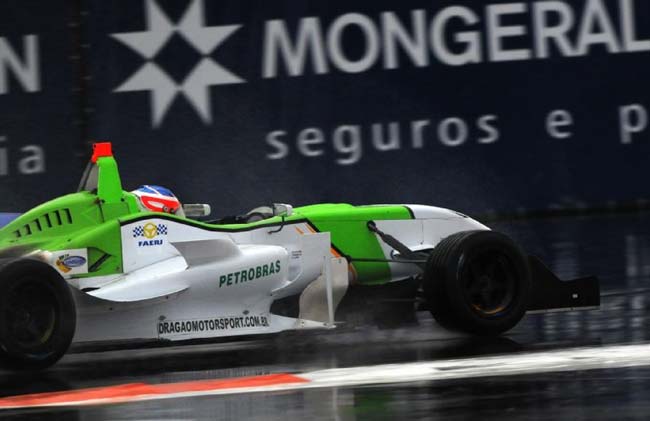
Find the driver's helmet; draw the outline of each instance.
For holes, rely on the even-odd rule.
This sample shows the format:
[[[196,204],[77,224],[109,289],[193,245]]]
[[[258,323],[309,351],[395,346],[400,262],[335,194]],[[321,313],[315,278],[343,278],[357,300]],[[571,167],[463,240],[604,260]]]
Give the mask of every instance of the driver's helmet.
[[[173,193],[168,189],[160,186],[150,185],[144,185],[131,192],[137,197],[141,208],[145,210],[156,212],[161,212],[175,214],[182,212],[181,203]]]

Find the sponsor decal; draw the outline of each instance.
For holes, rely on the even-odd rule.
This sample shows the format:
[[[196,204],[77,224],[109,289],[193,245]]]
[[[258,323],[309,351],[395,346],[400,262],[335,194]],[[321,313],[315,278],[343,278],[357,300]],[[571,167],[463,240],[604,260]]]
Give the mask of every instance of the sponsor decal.
[[[73,268],[80,267],[86,264],[86,258],[80,256],[72,255],[71,257],[68,253],[63,255],[59,256],[55,263],[58,268],[63,272],[66,273],[70,272]]]
[[[88,272],[87,259],[87,249],[76,249],[74,250],[62,250],[55,253],[53,259],[53,266],[57,268],[63,275],[70,275],[86,273]]]
[[[219,288],[238,284],[251,281],[277,273],[279,273],[281,269],[281,263],[279,259],[277,261],[266,264],[260,265],[239,271],[229,273],[225,275],[221,275],[219,279]]]
[[[158,321],[157,327],[158,337],[191,335],[196,333],[215,332],[227,330],[234,330],[251,328],[266,327],[270,326],[268,318],[262,315],[251,315],[247,316],[231,316],[201,319],[170,321]]]
[[[294,259],[298,259],[302,257],[302,250],[296,250],[291,252],[291,258]]]
[[[137,240],[138,247],[143,247],[158,246],[164,243],[163,239],[158,237],[167,235],[168,230],[166,224],[156,224],[149,222],[142,226],[138,226],[133,229],[132,233],[134,238],[145,238]]]

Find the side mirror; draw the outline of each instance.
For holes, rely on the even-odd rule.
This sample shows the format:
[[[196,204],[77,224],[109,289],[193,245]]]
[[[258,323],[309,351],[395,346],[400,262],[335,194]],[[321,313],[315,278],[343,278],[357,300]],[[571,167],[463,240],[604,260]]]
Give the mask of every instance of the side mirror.
[[[286,204],[282,204],[276,203],[278,204],[273,204],[273,215],[276,216],[283,216],[287,217],[292,215],[293,211],[293,209],[292,205]]]
[[[209,216],[211,212],[211,207],[207,204],[183,204],[183,211],[186,217],[192,218],[203,217]]]

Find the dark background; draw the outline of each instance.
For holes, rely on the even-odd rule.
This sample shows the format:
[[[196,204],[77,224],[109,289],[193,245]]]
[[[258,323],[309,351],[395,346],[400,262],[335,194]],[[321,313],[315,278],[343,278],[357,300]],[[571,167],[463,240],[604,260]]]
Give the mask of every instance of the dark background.
[[[521,213],[552,209],[622,206],[648,198],[650,127],[635,135],[631,144],[620,143],[619,107],[637,103],[650,110],[650,52],[611,54],[601,45],[592,47],[585,57],[565,57],[552,48],[549,58],[490,63],[485,43],[487,35],[485,1],[345,1],[307,2],[300,0],[268,1],[204,1],[204,26],[243,25],[208,56],[246,82],[209,87],[212,122],[206,124],[183,94],[175,98],[158,128],[152,125],[150,92],[113,92],[147,61],[109,34],[147,31],[146,0],[116,1],[89,0],[37,2],[12,0],[0,4],[0,33],[20,52],[23,34],[39,35],[41,91],[29,93],[10,81],[11,92],[0,96],[0,136],[6,136],[10,168],[16,165],[22,145],[40,144],[46,152],[46,172],[34,175],[11,173],[0,177],[1,211],[23,211],[44,200],[74,190],[90,151],[91,139],[112,141],[126,189],[143,184],[160,184],[172,189],[182,201],[211,203],[217,214],[233,214],[267,202],[284,202],[299,205],[315,202],[386,203],[424,203],[472,213]],[[281,64],[277,78],[261,76],[266,21],[284,19],[294,41],[300,18],[319,17],[324,34],[339,16],[353,12],[368,16],[380,29],[380,13],[392,10],[410,31],[411,10],[425,9],[427,28],[437,12],[453,4],[471,8],[481,21],[471,27],[483,36],[483,62],[456,67],[441,63],[429,50],[429,65],[418,68],[401,52],[399,69],[384,69],[382,51],[375,65],[362,73],[344,73],[330,64],[328,73],[316,74],[309,59],[301,76],[290,76]],[[186,40],[175,33],[151,61],[180,84],[202,57]],[[335,152],[332,139],[337,126],[359,125],[363,154],[355,164],[342,165],[336,161],[348,155]],[[436,126],[448,117],[462,118],[469,127],[468,139],[457,147],[444,146],[438,138]],[[382,122],[385,136],[389,122],[400,122],[401,150],[379,151],[372,147],[371,125]],[[546,116],[558,108],[572,113],[571,138],[554,140],[545,129]],[[300,155],[295,143],[300,131],[311,126],[324,131],[324,143],[312,147],[323,151],[318,157]],[[508,16],[503,23],[525,25],[529,34],[504,41],[507,48],[533,48],[531,12]],[[477,128],[476,119],[488,114],[495,115],[500,138],[492,144],[480,144],[477,139],[486,134]],[[650,39],[650,3],[635,0],[637,38]],[[350,59],[363,55],[365,41],[356,27],[343,36],[343,48]],[[287,131],[283,139],[290,151],[284,159],[271,160],[266,157],[276,150],[265,141],[268,133],[277,130]],[[180,22],[191,1],[156,1],[172,23]],[[411,147],[410,121],[430,120],[421,150]],[[604,0],[618,38],[622,36],[619,1]],[[575,41],[586,1],[568,1],[577,21],[570,38]],[[448,26],[448,43],[454,46],[454,34],[469,30],[456,20]]]

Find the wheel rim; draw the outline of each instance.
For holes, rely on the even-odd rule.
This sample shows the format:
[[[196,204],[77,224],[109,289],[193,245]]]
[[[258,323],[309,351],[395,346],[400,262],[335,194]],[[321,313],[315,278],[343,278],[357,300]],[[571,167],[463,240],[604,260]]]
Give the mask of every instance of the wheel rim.
[[[51,338],[55,328],[57,319],[56,317],[57,311],[56,298],[52,290],[48,287],[35,281],[25,281],[18,285],[9,292],[4,318],[8,335],[16,345],[24,349],[31,349],[45,344]]]
[[[467,299],[472,309],[482,317],[493,317],[508,310],[515,300],[517,288],[517,270],[512,260],[500,250],[485,250],[470,256],[463,266],[462,278],[464,285]]]

